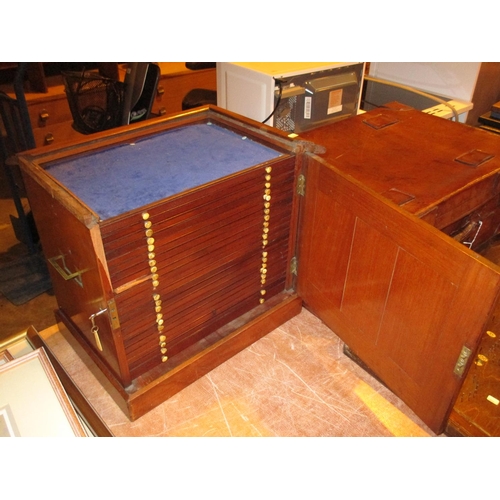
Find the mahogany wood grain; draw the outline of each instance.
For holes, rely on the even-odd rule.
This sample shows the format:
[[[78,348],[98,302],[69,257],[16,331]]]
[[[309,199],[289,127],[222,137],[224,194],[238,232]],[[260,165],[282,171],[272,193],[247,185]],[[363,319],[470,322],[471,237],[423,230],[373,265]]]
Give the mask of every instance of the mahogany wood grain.
[[[304,300],[305,304],[341,337],[358,357],[363,361],[437,433],[442,431],[462,381],[452,372],[463,344],[475,351],[500,288],[500,273],[487,262],[433,228],[396,207],[322,160],[312,157],[308,165],[308,179],[304,218],[307,222],[302,229],[298,293]],[[343,236],[332,239],[332,232]]]
[[[90,344],[97,350],[95,339],[91,329],[90,316],[102,309],[106,309],[109,298],[110,288],[106,284],[105,274],[97,257],[101,252],[94,247],[99,244],[91,233],[91,229],[76,220],[68,210],[29,176],[25,176],[25,183],[31,206],[37,225],[44,254],[48,260],[64,255],[64,263],[60,260],[55,261],[61,266],[65,265],[69,272],[81,271],[81,285],[74,279],[66,279],[49,263],[49,269],[54,290],[59,306],[79,329]],[[117,339],[105,317],[97,317],[96,321],[103,350],[101,355],[111,370],[125,382],[129,377],[128,370],[122,359],[123,346]]]
[[[59,306],[58,316],[98,365],[118,393],[123,404],[139,377],[152,381],[156,375],[163,377],[171,369],[176,370],[180,362],[189,364],[186,352],[196,357],[204,357],[203,350],[241,328],[246,320],[259,323],[257,310],[265,315],[275,306],[280,317],[296,310],[300,301],[296,296],[290,303],[290,259],[295,253],[298,208],[294,188],[300,163],[294,153],[303,147],[285,138],[283,134],[226,112],[212,107],[93,135],[86,142],[24,153],[20,159],[32,193],[49,254],[64,246],[66,254],[79,257],[66,261],[77,269],[85,269],[83,291],[69,289],[76,283],[57,285],[56,290]],[[104,220],[73,193],[44,170],[50,163],[70,156],[91,153],[184,125],[203,123],[209,120],[279,150],[280,157],[226,177]],[[268,327],[260,326],[245,330],[227,345],[222,343],[223,351],[231,352],[262,333]],[[90,315],[107,309],[107,313],[95,317],[103,347],[102,353],[97,347],[91,328]],[[264,219],[264,198],[266,188],[271,190],[270,221]],[[209,354],[209,365],[219,363],[218,354]],[[149,228],[145,228],[144,212],[148,213]],[[271,179],[266,179],[266,168],[272,168]],[[111,321],[113,302],[116,308],[115,321]],[[189,374],[191,369],[186,366],[183,371]]]
[[[478,129],[432,116],[396,103],[387,104],[388,109],[378,110],[301,134],[301,138],[324,146],[327,151],[319,156],[381,195],[393,189],[413,196],[412,200],[403,205],[406,211],[421,216],[427,213],[434,207],[438,207],[438,217],[442,210],[445,220],[436,224],[441,228],[452,222],[449,212],[453,209],[458,211],[453,217],[460,218],[490,197],[498,193],[497,173],[500,169],[500,156],[498,152],[498,137]],[[477,167],[460,163],[455,159],[462,154],[476,149],[492,154],[493,158]],[[379,129],[374,128],[367,123],[379,114],[391,124]],[[477,198],[469,201],[469,197]]]

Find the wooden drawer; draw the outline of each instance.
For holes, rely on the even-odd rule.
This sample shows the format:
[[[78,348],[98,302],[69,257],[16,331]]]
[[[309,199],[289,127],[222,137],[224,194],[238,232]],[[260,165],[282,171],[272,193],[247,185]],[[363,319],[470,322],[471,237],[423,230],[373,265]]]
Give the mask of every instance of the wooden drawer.
[[[169,72],[168,64],[176,64],[174,63],[160,63],[162,74],[158,85],[157,96],[153,104],[152,113],[156,115],[161,115],[175,113],[182,111],[182,102],[187,93],[194,88],[199,88],[212,90],[216,90],[217,86],[215,69],[196,70],[190,70],[184,69],[173,72]]]
[[[28,101],[28,107],[31,123],[33,128],[44,128],[58,123],[71,122],[72,118],[65,92],[62,89],[61,93],[56,96],[51,97],[34,101]]]
[[[35,141],[36,147],[41,147],[45,146],[62,144],[66,142],[82,140],[86,137],[74,129],[72,125],[72,119],[71,121],[55,123],[50,125],[49,124],[43,127],[33,129],[33,133]]]
[[[489,199],[479,207],[476,208],[451,224],[440,229],[445,233],[451,236],[460,242],[475,250],[479,248],[497,235],[500,225],[500,195],[497,195],[493,198]]]
[[[270,163],[266,166],[272,173],[272,197],[269,208],[273,222],[264,227],[263,212],[264,173],[262,169],[252,169],[209,187],[173,199],[156,203],[145,212],[137,211],[117,221],[103,222],[101,231],[109,274],[120,316],[121,334],[132,379],[161,363],[161,349],[167,349],[171,358],[226,323],[259,304],[261,299],[267,299],[284,290],[288,271],[288,259],[291,237],[293,190],[295,159],[290,158]],[[161,348],[156,334],[160,321],[167,326],[168,334]],[[263,265],[262,248],[264,234],[266,238],[266,259]],[[266,270],[265,279],[261,275],[262,265]]]
[[[498,174],[494,174],[454,194],[443,201],[439,205],[436,212],[436,216],[434,224],[437,228],[442,229],[449,234],[445,229],[451,224],[466,217],[474,211],[478,210],[482,207],[490,200],[497,197],[500,192],[500,180]]]

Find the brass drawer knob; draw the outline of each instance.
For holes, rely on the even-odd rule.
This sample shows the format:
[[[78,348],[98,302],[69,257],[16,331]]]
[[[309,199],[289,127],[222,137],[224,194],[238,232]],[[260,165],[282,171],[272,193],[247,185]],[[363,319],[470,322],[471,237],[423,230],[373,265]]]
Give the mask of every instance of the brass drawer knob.
[[[157,89],[157,94],[158,96],[162,96],[164,94],[165,90],[163,86],[158,86]]]
[[[40,112],[39,117],[40,121],[42,122],[46,122],[49,118],[49,113],[44,109]]]
[[[475,364],[478,366],[482,366],[488,362],[488,358],[484,355],[482,354],[478,354],[477,359],[476,357]]]
[[[53,134],[50,133],[46,135],[44,139],[45,145],[49,145],[53,143],[55,139],[53,135]]]

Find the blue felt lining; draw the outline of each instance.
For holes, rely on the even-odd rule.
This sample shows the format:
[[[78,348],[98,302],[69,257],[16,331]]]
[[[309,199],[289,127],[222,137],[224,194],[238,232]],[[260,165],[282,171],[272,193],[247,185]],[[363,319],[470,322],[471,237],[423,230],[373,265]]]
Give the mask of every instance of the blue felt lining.
[[[52,163],[47,166],[47,172],[68,188],[73,193],[104,220],[143,206],[153,202],[232,174],[263,162],[279,157],[281,153],[214,124],[207,123],[190,125],[174,129],[146,138],[135,143],[116,146],[105,150]]]

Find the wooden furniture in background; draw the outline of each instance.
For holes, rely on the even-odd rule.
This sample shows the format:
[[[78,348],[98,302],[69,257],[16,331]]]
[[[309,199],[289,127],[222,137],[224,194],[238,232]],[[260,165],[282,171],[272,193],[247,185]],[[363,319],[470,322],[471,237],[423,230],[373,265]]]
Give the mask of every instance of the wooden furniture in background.
[[[37,147],[81,140],[86,137],[74,130],[72,126],[73,122],[61,76],[56,75],[43,78],[42,82],[47,90],[42,92],[27,91],[25,94],[35,141]],[[164,115],[182,111],[182,100],[189,91],[198,87],[216,90],[216,78],[215,69],[191,70],[187,69],[184,62],[160,62],[161,74],[157,94],[152,111],[153,115]],[[107,76],[118,75],[122,81],[124,77],[124,68],[120,65],[116,71],[114,64],[106,64],[104,70]],[[15,94],[11,84],[0,85],[0,89],[14,99]]]

